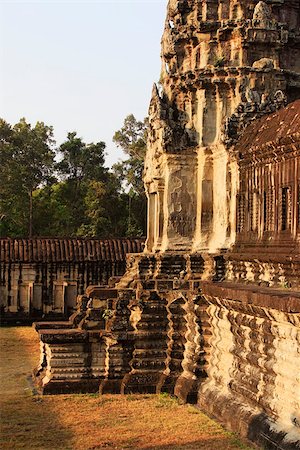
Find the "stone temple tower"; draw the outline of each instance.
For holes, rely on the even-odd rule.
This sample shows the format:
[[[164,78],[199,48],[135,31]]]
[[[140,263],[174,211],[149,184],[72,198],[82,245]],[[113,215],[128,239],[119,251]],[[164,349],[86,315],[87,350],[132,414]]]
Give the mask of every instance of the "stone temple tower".
[[[68,322],[36,324],[41,341],[41,360],[36,372],[36,381],[43,392],[157,393],[168,392],[185,401],[192,401],[234,430],[255,441],[267,449],[300,450],[300,388],[299,384],[300,322],[300,0],[169,0],[162,44],[162,67],[160,83],[154,87],[149,112],[150,123],[144,177],[149,209],[146,247],[144,253],[128,254],[126,274],[119,280],[110,280],[109,286],[90,286],[78,301],[78,310]]]
[[[150,127],[144,179],[148,198],[149,210],[148,236],[146,248],[148,252],[164,251],[211,252],[227,248],[235,241],[236,219],[236,196],[239,183],[236,156],[230,149],[244,128],[250,121],[273,111],[300,96],[299,76],[300,70],[300,58],[299,41],[300,6],[298,0],[270,0],[265,2],[248,0],[169,0],[167,14],[162,43],[162,67],[159,85],[154,87],[149,111]]]

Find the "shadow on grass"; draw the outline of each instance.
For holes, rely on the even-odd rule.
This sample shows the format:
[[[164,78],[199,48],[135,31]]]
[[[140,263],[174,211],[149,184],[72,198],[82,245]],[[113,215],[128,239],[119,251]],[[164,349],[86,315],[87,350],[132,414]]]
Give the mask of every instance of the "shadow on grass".
[[[28,379],[33,367],[38,364],[39,352],[38,342],[31,327],[0,328],[1,381],[0,385],[1,419],[1,438],[0,443],[1,449],[42,449],[46,450],[63,449],[71,449],[70,443],[72,435],[60,422],[47,399],[33,394]]]
[[[0,329],[0,351],[3,368],[0,381],[2,424],[1,430],[2,438],[0,445],[1,449],[78,450],[95,450],[106,449],[123,450],[127,449],[136,450],[226,450],[251,449],[239,442],[234,435],[226,432],[218,425],[191,406],[178,405],[177,400],[163,394],[158,396],[148,395],[130,395],[126,396],[116,395],[78,395],[34,396],[26,379],[38,362],[39,356],[38,337],[31,328],[20,327]]]
[[[233,438],[231,442],[228,438],[211,438],[207,438],[192,440],[183,443],[177,442],[179,443],[173,442],[172,444],[153,446],[144,446],[142,450],[200,450],[198,449],[207,450],[231,450],[235,449],[248,450],[254,450],[258,447],[249,447],[243,444],[239,443]]]
[[[86,450],[99,450],[104,449],[113,450],[111,449],[122,450],[128,449],[135,450],[206,450],[254,450],[258,447],[249,447],[243,444],[237,443],[233,437],[232,441],[225,438],[215,438],[210,438],[197,439],[183,442],[177,442],[175,441],[170,444],[160,445],[139,445],[139,440],[130,440],[122,442],[122,444],[117,444],[114,442],[105,442],[98,446],[87,447]]]

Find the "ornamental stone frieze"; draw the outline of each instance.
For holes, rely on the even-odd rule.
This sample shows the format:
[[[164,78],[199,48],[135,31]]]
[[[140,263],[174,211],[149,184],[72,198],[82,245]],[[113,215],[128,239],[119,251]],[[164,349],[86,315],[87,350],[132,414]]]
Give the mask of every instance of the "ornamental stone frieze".
[[[74,392],[150,393],[169,392],[184,401],[193,401],[227,426],[268,449],[300,449],[300,359],[300,244],[300,5],[298,0],[239,1],[235,0],[169,0],[162,42],[160,83],[153,88],[149,111],[148,145],[145,163],[144,180],[148,203],[148,229],[145,252],[128,255],[126,274],[108,286],[90,286],[79,299],[78,310],[64,323],[36,323],[41,341],[41,361],[34,374],[37,384],[43,393]]]

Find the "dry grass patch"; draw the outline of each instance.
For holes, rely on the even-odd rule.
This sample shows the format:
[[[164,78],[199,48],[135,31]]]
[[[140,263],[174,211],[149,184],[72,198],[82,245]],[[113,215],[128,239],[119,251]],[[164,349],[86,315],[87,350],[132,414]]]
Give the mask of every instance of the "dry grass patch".
[[[5,449],[78,450],[114,449],[191,450],[201,449],[208,450],[221,450],[252,449],[244,443],[239,442],[234,435],[229,433],[194,407],[189,405],[180,405],[177,400],[163,394],[158,396],[144,395],[111,396],[85,395],[33,396],[27,378],[38,361],[39,345],[36,334],[30,327],[0,328],[1,362],[1,448]]]

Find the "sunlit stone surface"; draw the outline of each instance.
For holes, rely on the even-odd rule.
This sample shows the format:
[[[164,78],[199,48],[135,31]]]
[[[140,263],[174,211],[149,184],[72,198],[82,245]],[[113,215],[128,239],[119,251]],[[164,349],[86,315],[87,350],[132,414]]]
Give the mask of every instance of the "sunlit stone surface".
[[[168,5],[166,24],[162,40],[162,70],[160,84],[154,87],[149,112],[150,125],[144,178],[148,201],[148,232],[145,252],[128,256],[126,274],[113,288],[89,287],[78,310],[64,327],[54,324],[50,330],[37,323],[41,339],[42,355],[36,378],[44,392],[97,391],[104,392],[170,392],[185,401],[193,401],[228,426],[269,449],[300,449],[300,313],[299,276],[300,187],[299,182],[300,112],[300,6],[298,1],[172,1]]]

